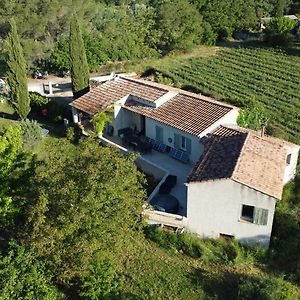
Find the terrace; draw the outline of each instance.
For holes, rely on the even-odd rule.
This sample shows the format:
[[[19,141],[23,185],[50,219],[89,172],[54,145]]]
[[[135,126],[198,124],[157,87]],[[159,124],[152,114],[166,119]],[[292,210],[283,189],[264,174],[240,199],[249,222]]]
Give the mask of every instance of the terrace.
[[[186,216],[187,212],[187,192],[185,184],[187,177],[193,168],[193,164],[186,164],[176,160],[169,156],[165,153],[161,153],[153,149],[151,152],[147,151],[143,153],[140,153],[140,157],[137,159],[136,163],[140,169],[142,169],[145,173],[149,173],[159,180],[159,184],[157,186],[148,198],[148,202],[152,201],[154,197],[158,195],[161,186],[164,182],[168,175],[173,175],[177,176],[177,182],[175,186],[170,191],[169,195],[173,196],[178,199],[179,205],[177,214],[181,216]],[[125,143],[124,145],[124,139],[114,136],[110,136],[107,134],[103,134],[102,140],[106,143],[118,147],[121,151],[126,152],[135,152],[136,148],[135,144]],[[143,137],[141,139],[143,142]]]

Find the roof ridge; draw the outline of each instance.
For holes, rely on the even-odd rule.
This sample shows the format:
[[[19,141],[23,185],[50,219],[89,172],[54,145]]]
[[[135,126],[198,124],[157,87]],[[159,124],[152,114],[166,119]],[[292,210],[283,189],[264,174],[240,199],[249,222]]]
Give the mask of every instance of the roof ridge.
[[[247,135],[244,141],[243,145],[241,149],[236,163],[233,171],[231,177],[233,179],[235,179],[235,174],[240,164],[241,158],[242,155],[244,150],[245,150],[246,145],[250,137],[250,133],[248,132],[246,132]],[[241,133],[243,133],[242,131]]]
[[[204,149],[204,153],[202,154],[205,154],[203,158],[202,155],[201,155],[198,161],[199,163],[200,161],[199,165],[197,162],[195,166],[195,171],[201,167],[204,166],[207,160],[207,158],[209,155],[211,149],[217,142],[218,138],[214,138],[214,139],[209,138],[212,142],[210,143],[208,148],[206,149]],[[191,181],[193,176],[189,176],[188,180],[186,181]],[[191,174],[194,174],[194,171],[192,171]]]
[[[178,88],[169,86],[159,83],[148,80],[146,80],[139,78],[131,78],[124,76],[120,76],[116,77],[119,78],[124,79],[129,81],[138,82],[147,86],[147,85],[153,87],[170,92],[171,91],[176,91],[177,95],[175,96],[182,95],[192,97],[195,99],[197,99],[211,103],[221,106],[233,109],[238,109],[238,108],[234,106],[220,101],[204,95],[191,92]]]
[[[169,92],[171,89],[167,86],[162,84],[154,83],[154,82],[141,79],[131,78],[124,76],[119,76],[116,78],[120,78],[120,79],[129,81],[142,84],[146,86],[150,86],[161,90],[164,91]]]
[[[208,102],[216,104],[220,106],[221,106],[233,109],[238,109],[238,108],[232,105],[220,101],[204,95],[191,92],[181,89],[178,90],[181,92],[177,93],[180,95],[181,94],[192,97],[198,99]]]

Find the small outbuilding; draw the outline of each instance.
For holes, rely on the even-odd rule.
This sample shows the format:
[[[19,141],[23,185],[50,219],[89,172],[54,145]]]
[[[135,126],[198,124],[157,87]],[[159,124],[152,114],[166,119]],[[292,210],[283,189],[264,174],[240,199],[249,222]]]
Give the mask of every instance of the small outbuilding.
[[[256,244],[265,247],[269,247],[276,202],[281,199],[284,184],[295,176],[299,146],[272,137],[262,136],[258,133],[240,128],[233,128],[221,126],[204,140],[205,149],[199,161],[188,178],[187,213],[188,230],[207,238],[217,238],[223,236],[229,236],[234,237],[242,243],[252,245]]]

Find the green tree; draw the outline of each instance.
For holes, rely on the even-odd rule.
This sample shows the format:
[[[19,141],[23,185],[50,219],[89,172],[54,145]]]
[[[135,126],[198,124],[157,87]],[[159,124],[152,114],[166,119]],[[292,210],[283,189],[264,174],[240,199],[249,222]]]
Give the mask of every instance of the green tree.
[[[7,45],[8,58],[7,62],[8,66],[7,79],[10,89],[11,93],[11,100],[14,107],[19,116],[23,119],[25,119],[30,111],[30,100],[28,91],[26,71],[26,65],[22,49],[17,31],[16,25],[13,19],[10,24],[11,24],[11,30],[8,36],[6,45]]]
[[[106,123],[110,121],[112,119],[104,112],[100,112],[93,116],[92,121],[93,126],[96,134],[99,136],[101,135],[105,127]]]
[[[32,253],[28,251],[23,247],[13,243],[10,247],[9,251],[7,255],[0,255],[0,299],[3,300],[19,299],[30,300],[49,300],[62,299],[61,295],[51,282],[51,276],[50,272],[46,270],[43,263],[39,262]]]
[[[166,1],[161,3],[157,8],[157,27],[161,33],[160,42],[160,47],[164,53],[172,50],[179,49],[183,50],[185,49],[189,49],[193,46],[200,43],[201,36],[202,30],[201,24],[202,22],[202,18],[197,9],[194,5],[190,4],[187,0],[178,0],[174,1]]]
[[[263,108],[256,106],[252,106],[254,107],[246,108],[241,110],[238,117],[237,122],[239,126],[257,130],[267,125],[269,119],[267,114]]]
[[[121,283],[120,279],[116,273],[116,266],[114,265],[113,258],[107,255],[103,255],[100,253],[96,253],[93,258],[89,267],[89,271],[87,275],[82,279],[81,290],[80,295],[86,299],[96,300],[110,295],[118,292],[121,288]]]
[[[123,156],[114,148],[98,146],[100,141],[89,138],[81,141],[77,147],[65,141],[59,141],[46,147],[47,157],[36,167],[36,175],[30,186],[35,188],[31,203],[27,210],[28,214],[24,231],[20,233],[28,246],[47,261],[49,266],[56,270],[61,281],[65,281],[87,275],[91,259],[96,252],[112,252],[117,260],[122,254],[121,248],[129,245],[141,236],[142,216],[142,206],[145,196],[145,192],[142,187],[143,178],[133,162],[135,156],[128,155]]]
[[[10,180],[13,172],[17,166],[20,161],[22,149],[22,132],[20,126],[14,127],[8,127],[6,131],[0,136],[0,228],[3,229],[9,227],[13,222],[13,220],[19,209],[18,205],[14,202],[11,193],[11,184]]]
[[[296,26],[297,22],[288,18],[282,17],[278,17],[276,18],[272,18],[269,23],[267,27],[267,30],[279,34],[283,34],[289,32]]]
[[[72,88],[74,97],[77,98],[89,91],[89,69],[87,61],[86,52],[82,37],[81,31],[76,14],[74,13],[72,16],[70,24],[70,60],[71,68]]]

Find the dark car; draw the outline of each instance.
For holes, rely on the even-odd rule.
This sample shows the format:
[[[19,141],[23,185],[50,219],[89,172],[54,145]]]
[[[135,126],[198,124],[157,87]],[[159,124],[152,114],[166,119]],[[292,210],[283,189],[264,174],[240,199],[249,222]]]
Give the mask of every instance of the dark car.
[[[42,71],[38,70],[33,73],[33,78],[38,79],[47,79],[48,77],[48,72],[46,71]]]

